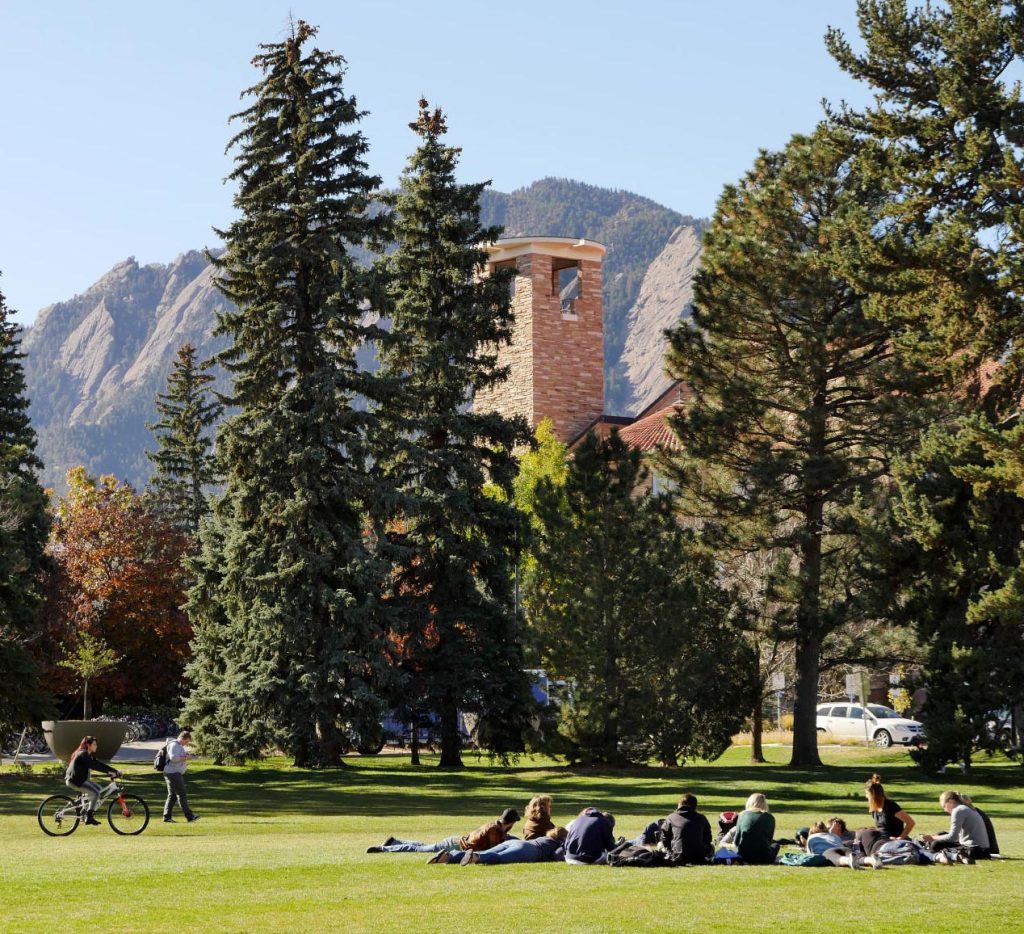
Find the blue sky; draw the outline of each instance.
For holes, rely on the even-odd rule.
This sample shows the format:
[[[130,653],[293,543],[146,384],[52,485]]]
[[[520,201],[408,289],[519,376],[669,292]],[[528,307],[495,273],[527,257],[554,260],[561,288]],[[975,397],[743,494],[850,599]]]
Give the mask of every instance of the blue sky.
[[[370,114],[361,125],[370,142],[370,167],[393,185],[415,140],[407,127],[421,94],[448,112],[450,142],[463,147],[461,174],[465,181],[491,179],[496,190],[510,191],[549,175],[630,190],[689,215],[710,215],[722,185],[743,175],[760,148],[777,148],[821,118],[820,99],[865,101],[865,89],[840,73],[825,51],[822,36],[831,24],[856,37],[854,0],[636,0],[632,3],[520,0],[514,3],[378,0],[293,3],[231,0],[177,0],[173,3],[0,0],[0,287],[21,323],[31,323],[38,309],[82,291],[116,263],[133,254],[140,263],[168,262],[185,250],[217,244],[212,226],[225,226],[232,216],[226,118],[239,108],[239,93],[258,79],[250,61],[259,43],[282,39],[290,12],[320,27],[318,43],[348,59],[347,89]]]

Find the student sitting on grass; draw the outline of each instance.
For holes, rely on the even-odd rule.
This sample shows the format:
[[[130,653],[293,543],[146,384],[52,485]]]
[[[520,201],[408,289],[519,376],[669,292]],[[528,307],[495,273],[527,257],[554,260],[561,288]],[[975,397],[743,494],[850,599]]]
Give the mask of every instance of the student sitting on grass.
[[[529,801],[524,810],[523,840],[528,841],[544,837],[550,831],[556,829],[551,817],[552,797],[548,795],[536,795]]]
[[[766,798],[762,793],[753,793],[747,800],[745,808],[738,816],[735,831],[734,842],[740,857],[744,863],[755,865],[771,864],[775,862],[779,848],[774,844],[775,818],[770,812]]]
[[[711,827],[706,817],[697,811],[698,799],[692,794],[683,794],[679,800],[677,808],[661,822],[663,846],[669,851],[670,861],[676,865],[703,864],[710,861],[714,853]]]
[[[950,817],[950,830],[945,833],[924,835],[921,839],[932,851],[947,851],[945,858],[938,858],[938,862],[947,862],[955,860],[971,863],[978,859],[990,859],[989,839],[982,816],[975,809],[965,804],[958,792],[950,790],[942,793],[939,799],[940,805]]]
[[[518,812],[513,808],[506,808],[497,821],[486,824],[463,836],[454,835],[432,844],[403,840],[390,836],[379,846],[367,847],[367,853],[404,853],[408,852],[437,854],[430,862],[445,863],[450,862],[453,854],[460,854],[467,850],[486,850],[506,840],[511,829],[519,819]]]
[[[565,862],[576,864],[601,864],[605,862],[609,851],[617,845],[613,833],[615,818],[609,813],[590,807],[585,809],[568,825],[565,843]]]
[[[558,860],[564,858],[564,850],[563,843],[567,833],[566,828],[551,828],[541,836],[527,840],[509,839],[488,850],[480,851],[467,850],[459,863],[463,866],[476,864],[485,865],[501,865],[517,863],[527,863]]]
[[[869,811],[874,819],[876,829],[884,836],[893,839],[908,838],[915,824],[914,819],[894,801],[886,797],[879,774],[873,774],[865,785],[865,793],[867,798]]]

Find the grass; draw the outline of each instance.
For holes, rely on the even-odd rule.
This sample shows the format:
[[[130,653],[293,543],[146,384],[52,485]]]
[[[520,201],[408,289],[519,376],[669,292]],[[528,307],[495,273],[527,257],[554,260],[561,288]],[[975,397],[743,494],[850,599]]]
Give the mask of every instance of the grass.
[[[346,769],[317,773],[292,769],[280,760],[237,769],[194,763],[187,778],[201,822],[191,826],[158,822],[164,782],[147,764],[129,769],[130,788],[149,800],[155,821],[139,838],[118,838],[107,827],[81,828],[69,838],[46,838],[34,820],[37,803],[63,786],[58,776],[0,771],[0,829],[4,842],[0,864],[0,930],[22,932],[59,930],[186,931],[586,931],[814,932],[844,926],[870,931],[1024,931],[1024,807],[1018,798],[1024,771],[1003,759],[980,764],[971,776],[938,783],[925,780],[903,751],[844,747],[822,750],[827,766],[816,772],[787,769],[788,749],[767,749],[775,764],[748,765],[749,749],[735,748],[715,763],[628,771],[574,770],[535,758],[507,770],[472,760],[463,772],[442,772],[430,765],[412,768],[404,757],[351,758]],[[365,848],[391,834],[430,841],[473,827],[542,790],[555,796],[556,820],[565,822],[587,803],[611,809],[617,816],[617,833],[634,836],[649,819],[666,815],[682,791],[696,793],[706,814],[737,808],[754,789],[767,793],[781,836],[836,812],[855,827],[867,825],[862,782],[879,770],[892,797],[917,818],[919,830],[943,830],[949,823],[936,801],[945,786],[968,791],[993,818],[1006,860],[973,866],[898,867],[881,872],[775,867],[705,867],[646,871],[553,864],[469,868],[429,866],[422,855],[366,855]]]

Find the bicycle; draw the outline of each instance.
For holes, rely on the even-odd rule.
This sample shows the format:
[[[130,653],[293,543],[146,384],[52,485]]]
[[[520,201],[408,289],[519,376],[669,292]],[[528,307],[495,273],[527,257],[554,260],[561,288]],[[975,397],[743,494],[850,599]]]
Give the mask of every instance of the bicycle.
[[[112,830],[119,835],[138,835],[148,827],[150,816],[148,805],[140,796],[125,793],[123,781],[116,778],[101,790],[96,810],[110,798],[106,812],[107,820]],[[37,820],[44,833],[51,836],[67,836],[74,832],[85,817],[87,799],[83,793],[73,799],[66,795],[57,794],[47,797],[38,808]]]

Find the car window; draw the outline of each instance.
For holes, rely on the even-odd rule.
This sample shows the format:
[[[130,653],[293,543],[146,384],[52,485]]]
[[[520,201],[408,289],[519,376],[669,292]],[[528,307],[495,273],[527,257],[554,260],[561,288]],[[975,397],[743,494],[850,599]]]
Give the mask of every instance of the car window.
[[[864,719],[864,709],[858,706],[854,706],[848,709],[847,718],[858,719]]]
[[[843,717],[847,716],[847,708],[846,704],[841,706],[837,706],[832,709],[830,716],[835,717]]]
[[[902,715],[891,709],[881,705],[869,705],[869,710],[876,717],[880,719],[903,719]]]

